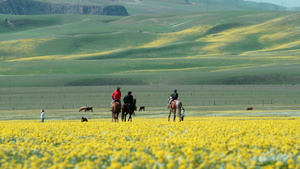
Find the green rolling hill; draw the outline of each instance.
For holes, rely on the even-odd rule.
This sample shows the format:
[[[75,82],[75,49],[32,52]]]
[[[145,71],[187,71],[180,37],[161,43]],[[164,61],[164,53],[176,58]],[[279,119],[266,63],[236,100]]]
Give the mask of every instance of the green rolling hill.
[[[0,15],[0,57],[0,86],[54,86],[69,85],[74,86],[87,85],[112,85],[119,84],[124,85],[141,84],[294,84],[300,82],[300,60],[300,28],[300,12],[266,12],[256,11],[190,12],[182,11],[173,13],[149,13],[126,16],[80,15]],[[126,6],[130,14],[130,8]]]

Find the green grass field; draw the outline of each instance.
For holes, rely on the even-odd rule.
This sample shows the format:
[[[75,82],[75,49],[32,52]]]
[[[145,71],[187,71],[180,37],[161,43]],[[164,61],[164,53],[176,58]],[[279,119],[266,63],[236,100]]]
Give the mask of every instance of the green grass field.
[[[290,117],[299,116],[299,94],[299,85],[180,85],[176,86],[166,85],[144,85],[140,86],[124,85],[122,88],[123,97],[131,89],[135,98],[137,98],[137,106],[146,106],[146,111],[137,112],[135,118],[152,118],[167,117],[168,113],[167,104],[167,96],[171,94],[173,89],[177,88],[179,92],[179,97],[182,102],[185,109],[186,109],[186,117],[199,116],[266,116],[270,117],[285,116]],[[9,120],[16,119],[20,120],[29,119],[39,119],[40,109],[45,109],[48,119],[57,120],[78,119],[83,116],[92,119],[106,119],[112,117],[109,108],[112,90],[115,90],[115,86],[68,87],[62,86],[60,87],[18,87],[0,88],[1,93],[0,102],[0,120]],[[81,106],[94,106],[94,112],[77,112]],[[246,111],[246,107],[253,107],[254,111]]]

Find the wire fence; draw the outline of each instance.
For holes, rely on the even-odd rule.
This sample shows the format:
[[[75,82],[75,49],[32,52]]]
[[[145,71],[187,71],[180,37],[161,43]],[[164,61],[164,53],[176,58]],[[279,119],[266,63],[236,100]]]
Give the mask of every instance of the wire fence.
[[[288,86],[276,85],[241,85],[237,86],[231,85],[206,85],[184,86],[150,85],[148,86],[125,86],[121,89],[123,98],[126,95],[128,90],[132,90],[134,98],[137,98],[137,106],[156,107],[167,107],[167,98],[172,92],[175,87],[178,89],[179,97],[185,107],[210,106],[244,106],[242,107],[251,106],[287,106],[292,108],[298,106],[300,102],[300,89],[299,85]],[[78,109],[83,106],[91,106],[95,108],[109,108],[111,100],[111,94],[115,88],[111,86],[94,86],[90,87],[84,87],[30,88],[0,88],[0,110],[23,110],[46,109]]]

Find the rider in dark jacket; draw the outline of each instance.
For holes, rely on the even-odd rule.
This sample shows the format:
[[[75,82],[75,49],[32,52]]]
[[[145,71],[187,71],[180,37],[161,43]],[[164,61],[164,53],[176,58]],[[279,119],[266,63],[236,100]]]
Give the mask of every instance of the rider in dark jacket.
[[[171,98],[172,96],[172,101],[177,99],[178,97],[177,89],[174,89],[174,93],[172,93]]]
[[[170,100],[168,104],[168,108],[170,108],[170,106],[171,102],[179,98],[178,97],[177,89],[174,89],[174,91],[171,95],[172,99]]]
[[[125,104],[129,105],[133,103],[133,100],[132,91],[130,91],[129,90],[128,95],[126,95],[123,99],[124,104]]]

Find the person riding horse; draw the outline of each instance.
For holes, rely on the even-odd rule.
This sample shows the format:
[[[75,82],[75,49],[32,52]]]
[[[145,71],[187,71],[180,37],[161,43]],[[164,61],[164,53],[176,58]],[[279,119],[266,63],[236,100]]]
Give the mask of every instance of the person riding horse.
[[[133,99],[132,91],[129,91],[127,95],[123,98],[124,106],[127,106],[124,108],[131,109],[132,111],[132,106],[134,98]]]
[[[171,98],[173,99],[170,100],[168,104],[168,108],[170,108],[170,105],[172,102],[173,101],[179,98],[178,97],[177,89],[174,89],[174,92],[171,94]]]
[[[117,103],[118,101],[121,105],[121,90],[120,92],[121,87],[117,87],[116,89],[112,94],[112,99],[111,104],[116,101]]]
[[[177,89],[174,89],[174,93],[170,96],[168,98],[168,106],[169,110],[168,121],[170,121],[171,112],[172,113],[174,113],[173,121],[175,122],[176,114],[177,113],[179,118],[179,122],[183,121],[182,120],[181,115],[182,106],[182,103],[179,99],[178,101],[178,96]]]
[[[112,123],[113,121],[117,122],[118,120],[118,114],[120,113],[121,109],[121,90],[120,92],[121,87],[117,87],[117,88],[112,94],[111,108],[110,110],[112,113]]]
[[[131,115],[135,113],[134,112],[136,109],[136,99],[133,98],[132,91],[130,91],[129,90],[128,95],[126,95],[123,99],[124,105],[123,103],[122,110],[122,121],[126,121],[126,115],[129,114],[129,116],[128,121],[132,121],[132,119]]]

